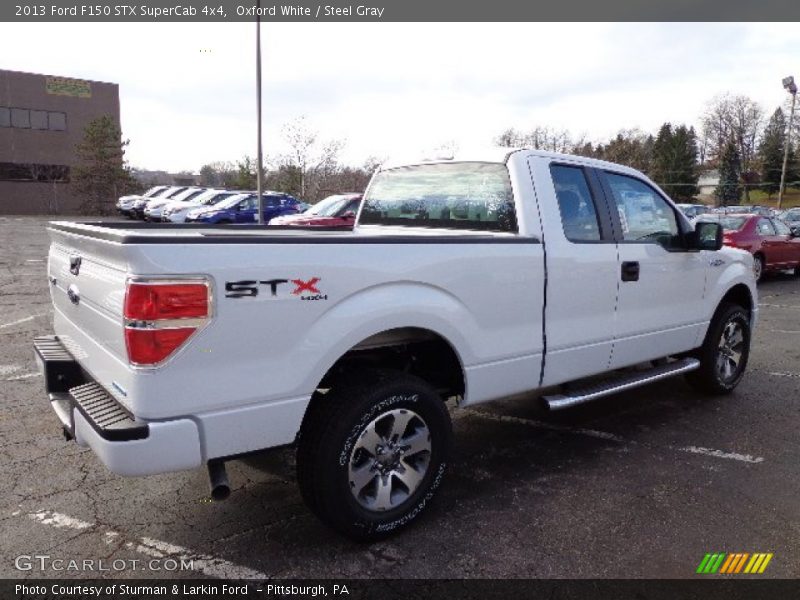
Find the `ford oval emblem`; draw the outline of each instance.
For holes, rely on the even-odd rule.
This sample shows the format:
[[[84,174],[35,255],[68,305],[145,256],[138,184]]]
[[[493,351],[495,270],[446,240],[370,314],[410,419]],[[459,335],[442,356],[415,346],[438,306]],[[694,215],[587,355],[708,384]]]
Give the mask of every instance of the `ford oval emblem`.
[[[80,300],[80,294],[78,289],[76,285],[72,284],[67,288],[67,294],[69,299],[74,305],[78,305]]]

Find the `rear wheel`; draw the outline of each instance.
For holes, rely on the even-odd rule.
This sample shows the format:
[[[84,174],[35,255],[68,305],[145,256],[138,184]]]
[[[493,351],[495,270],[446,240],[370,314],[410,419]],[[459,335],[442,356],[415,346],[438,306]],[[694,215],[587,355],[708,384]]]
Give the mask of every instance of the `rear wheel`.
[[[404,373],[380,370],[364,370],[354,377],[336,383],[329,393],[316,397],[309,409],[303,424],[297,455],[297,477],[302,496],[311,510],[327,525],[354,539],[365,541],[379,539],[406,527],[417,518],[430,503],[444,476],[452,445],[451,423],[445,404],[435,391],[421,379]]]
[[[755,280],[757,282],[761,281],[763,275],[764,269],[764,258],[760,255],[754,255],[754,263],[753,268]]]
[[[740,306],[732,304],[722,304],[712,320],[703,345],[695,354],[701,364],[698,369],[687,374],[687,380],[694,387],[706,393],[718,395],[732,392],[740,381],[744,373],[749,356],[750,342],[750,319],[746,311]]]

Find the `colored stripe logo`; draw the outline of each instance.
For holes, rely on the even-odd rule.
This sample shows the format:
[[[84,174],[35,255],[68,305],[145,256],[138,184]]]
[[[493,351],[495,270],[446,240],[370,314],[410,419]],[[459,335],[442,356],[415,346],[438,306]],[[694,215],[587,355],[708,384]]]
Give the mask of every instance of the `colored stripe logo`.
[[[764,573],[767,566],[773,557],[773,553],[707,553],[702,560],[697,568],[696,573],[701,574],[759,574]]]

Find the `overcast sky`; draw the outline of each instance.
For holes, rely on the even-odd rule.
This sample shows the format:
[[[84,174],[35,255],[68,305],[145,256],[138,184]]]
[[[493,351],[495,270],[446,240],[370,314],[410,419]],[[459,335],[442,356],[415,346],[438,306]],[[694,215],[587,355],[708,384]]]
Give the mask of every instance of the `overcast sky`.
[[[531,128],[537,124],[566,129],[599,141],[626,127],[655,131],[663,121],[697,124],[707,101],[725,90],[750,95],[770,112],[787,98],[780,82],[786,74],[800,75],[796,24],[408,24],[380,23],[308,24],[268,23],[262,25],[264,90],[265,154],[284,152],[281,125],[304,114],[323,139],[344,139],[343,160],[360,165],[367,157],[422,152],[451,141],[464,145],[489,144],[504,127]],[[255,25],[247,23],[187,24],[4,24],[0,24],[0,66],[10,69],[119,83],[123,135],[131,140],[127,157],[132,165],[139,168],[197,171],[204,163],[255,155]]]

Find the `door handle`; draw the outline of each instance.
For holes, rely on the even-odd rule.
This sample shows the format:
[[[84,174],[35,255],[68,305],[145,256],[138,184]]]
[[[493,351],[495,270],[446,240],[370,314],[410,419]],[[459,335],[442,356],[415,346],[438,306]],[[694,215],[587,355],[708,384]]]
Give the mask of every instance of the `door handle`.
[[[640,265],[638,261],[626,261],[622,262],[621,271],[621,277],[622,281],[639,281]]]

